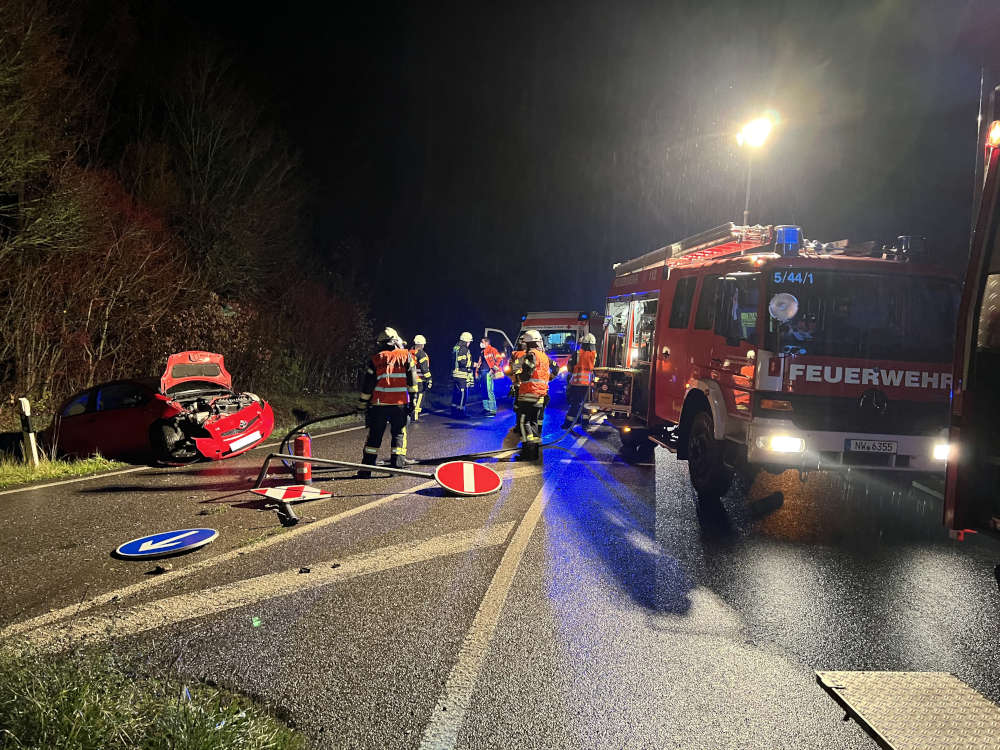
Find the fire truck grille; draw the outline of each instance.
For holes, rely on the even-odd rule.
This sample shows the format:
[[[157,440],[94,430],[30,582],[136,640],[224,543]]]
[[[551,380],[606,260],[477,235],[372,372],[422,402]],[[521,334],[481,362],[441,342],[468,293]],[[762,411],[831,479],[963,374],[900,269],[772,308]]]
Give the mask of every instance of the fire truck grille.
[[[912,435],[934,435],[949,424],[949,403],[932,403],[908,401],[889,401],[883,414],[860,407],[858,398],[836,398],[770,393],[757,393],[755,399],[755,415],[789,419],[800,429],[857,433]],[[776,412],[760,409],[760,398],[777,399],[791,401],[793,412]]]

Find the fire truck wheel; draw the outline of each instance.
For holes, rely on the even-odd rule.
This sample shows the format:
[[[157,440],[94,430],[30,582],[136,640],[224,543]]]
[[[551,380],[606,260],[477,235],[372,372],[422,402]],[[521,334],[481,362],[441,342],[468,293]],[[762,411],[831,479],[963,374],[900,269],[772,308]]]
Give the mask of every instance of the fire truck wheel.
[[[693,416],[688,437],[688,465],[691,482],[700,501],[718,500],[728,490],[732,480],[732,472],[724,463],[724,448],[723,441],[715,440],[712,417],[707,411],[699,411]]]

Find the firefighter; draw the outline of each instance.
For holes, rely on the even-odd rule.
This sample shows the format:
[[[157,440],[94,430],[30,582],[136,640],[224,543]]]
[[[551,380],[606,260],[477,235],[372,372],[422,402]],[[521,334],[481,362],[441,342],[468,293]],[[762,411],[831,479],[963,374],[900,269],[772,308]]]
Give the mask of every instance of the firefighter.
[[[523,340],[524,332],[520,332],[515,344],[515,350],[511,353],[508,366],[505,371],[511,376],[511,386],[508,394],[512,401],[516,401],[517,393],[517,382],[515,374],[520,368],[526,353]]]
[[[518,368],[512,372],[517,388],[514,410],[517,417],[517,424],[522,437],[522,450],[521,457],[526,460],[537,460],[540,446],[544,409],[547,402],[550,376],[550,362],[542,347],[542,338],[537,330],[529,330],[523,334],[525,353]]]
[[[474,367],[476,379],[482,374],[483,396],[484,394],[483,405],[486,417],[495,418],[498,410],[494,392],[494,380],[502,375],[501,365],[502,361],[502,355],[491,343],[488,337],[484,336],[480,341],[481,355]]]
[[[567,410],[563,428],[567,429],[578,420],[588,391],[593,382],[593,371],[596,358],[596,337],[589,332],[581,336],[579,348],[571,355],[567,366],[569,374],[567,393]]]
[[[472,341],[472,334],[467,331],[462,333],[452,351],[452,375],[453,383],[452,416],[458,418],[463,418],[467,416],[466,409],[467,405],[468,391],[473,382],[473,370],[471,353],[469,347]]]
[[[416,364],[419,388],[416,397],[412,414],[412,422],[418,422],[425,394],[432,388],[432,376],[429,361],[429,357],[424,348],[426,344],[426,338],[418,333],[413,340],[414,347],[411,352]]]
[[[406,450],[407,444],[406,425],[407,417],[414,407],[418,388],[418,379],[415,362],[409,351],[403,347],[402,340],[393,328],[386,328],[377,336],[378,352],[372,356],[367,365],[361,399],[366,408],[366,425],[368,432],[362,462],[374,467],[386,427],[391,429],[391,466],[403,469],[406,465]],[[370,478],[371,470],[361,470],[357,473],[359,478]]]

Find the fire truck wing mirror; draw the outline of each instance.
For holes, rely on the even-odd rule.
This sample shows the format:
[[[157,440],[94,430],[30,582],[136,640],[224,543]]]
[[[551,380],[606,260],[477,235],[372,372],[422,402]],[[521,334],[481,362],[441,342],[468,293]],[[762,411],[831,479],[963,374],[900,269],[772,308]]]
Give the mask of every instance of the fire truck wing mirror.
[[[770,301],[768,308],[771,317],[781,323],[787,323],[797,314],[799,307],[799,303],[796,297],[789,293],[782,292],[774,295]]]

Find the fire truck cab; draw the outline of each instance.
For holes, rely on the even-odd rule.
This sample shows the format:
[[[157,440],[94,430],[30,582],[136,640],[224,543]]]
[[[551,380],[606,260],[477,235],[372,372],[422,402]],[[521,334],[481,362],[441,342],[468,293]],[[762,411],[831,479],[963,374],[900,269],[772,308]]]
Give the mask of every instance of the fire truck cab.
[[[588,408],[604,414],[621,435],[624,456],[638,461],[651,456],[655,444],[671,449],[688,462],[692,483],[700,499],[714,499],[726,492],[736,466],[773,471],[858,468],[905,471],[941,471],[945,468],[952,347],[959,286],[949,272],[923,262],[916,242],[900,237],[894,248],[806,242],[798,226],[738,226],[730,222],[616,266],[607,302],[602,351]]]

